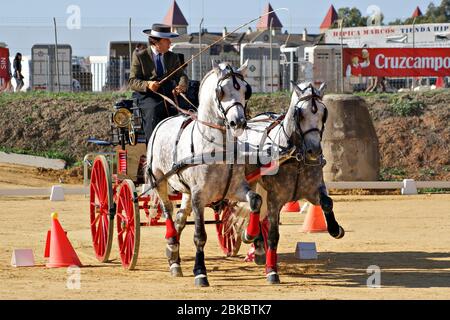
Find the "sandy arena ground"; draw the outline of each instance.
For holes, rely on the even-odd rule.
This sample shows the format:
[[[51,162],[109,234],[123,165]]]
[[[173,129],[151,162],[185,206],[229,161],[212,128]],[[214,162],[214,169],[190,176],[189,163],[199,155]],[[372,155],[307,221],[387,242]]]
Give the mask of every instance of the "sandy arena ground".
[[[248,245],[242,245],[239,256],[230,258],[224,257],[218,245],[214,226],[207,225],[208,241],[206,248],[206,263],[211,286],[207,288],[194,288],[192,270],[194,261],[193,226],[187,226],[183,234],[181,251],[184,278],[173,278],[169,275],[165,252],[164,227],[141,227],[141,249],[136,271],[126,271],[120,266],[116,241],[112,249],[112,263],[102,264],[95,259],[89,227],[88,200],[85,196],[66,196],[65,202],[50,202],[47,197],[0,197],[0,284],[0,299],[275,299],[364,299],[450,299],[450,195],[442,195],[394,196],[334,196],[336,217],[347,233],[343,239],[335,240],[326,233],[316,234],[305,234],[300,231],[305,216],[297,213],[282,213],[281,237],[279,244],[279,271],[282,284],[277,286],[267,285],[264,275],[264,268],[244,261]],[[50,213],[57,210],[63,228],[68,231],[68,235],[84,266],[81,270],[81,290],[69,290],[66,285],[69,275],[66,268],[46,269],[43,256],[46,233],[50,226]],[[28,268],[15,268],[10,265],[12,251],[19,248],[33,248],[37,266]],[[312,261],[297,260],[294,255],[295,246],[298,241],[316,243],[320,259]],[[367,269],[371,264],[381,268],[381,288],[367,288],[368,276]],[[0,188],[12,188],[13,176],[18,173],[19,168],[5,170],[5,166],[0,166]],[[38,187],[51,185],[51,182],[31,176],[23,185]]]

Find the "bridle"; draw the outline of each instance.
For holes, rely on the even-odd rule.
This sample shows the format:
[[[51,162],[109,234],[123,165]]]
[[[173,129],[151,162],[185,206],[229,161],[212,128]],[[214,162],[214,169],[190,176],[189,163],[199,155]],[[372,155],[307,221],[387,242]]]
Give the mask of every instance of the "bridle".
[[[308,162],[305,153],[306,146],[305,143],[305,136],[313,132],[319,132],[320,136],[320,141],[322,141],[323,134],[328,116],[328,110],[324,104],[324,114],[322,120],[322,128],[312,128],[306,131],[303,131],[300,125],[300,121],[302,116],[302,111],[301,107],[296,106],[301,102],[312,101],[312,110],[313,114],[317,113],[318,109],[316,100],[322,101],[322,97],[316,93],[315,88],[311,85],[300,91],[305,92],[309,87],[312,93],[308,95],[300,97],[295,107],[294,119],[295,125],[295,130],[294,134],[296,134],[301,142],[300,146],[298,146],[294,143],[292,135],[289,137],[286,132],[283,124],[281,124],[284,134],[288,140],[289,145],[295,148],[294,156],[298,162],[304,161],[305,165],[316,166],[320,166],[324,164],[324,160],[322,155],[317,162]]]
[[[304,132],[303,131],[300,126],[300,122],[302,114],[302,108],[296,106],[294,119],[295,118],[296,131],[298,131],[299,135],[303,138],[308,134],[312,132],[316,132],[316,131],[320,133],[321,141],[325,127],[325,124],[328,117],[328,110],[324,104],[324,114],[322,120],[322,129],[316,128],[312,128]],[[312,100],[312,112],[313,114],[317,113],[318,109],[317,105],[316,100],[322,101],[322,98],[314,92],[311,94],[300,98],[298,103]]]
[[[234,72],[234,71],[230,65],[227,65],[225,69],[227,71],[226,74],[219,79],[216,88],[216,94],[215,101],[224,119],[225,125],[230,128],[230,124],[227,118],[227,114],[232,108],[236,107],[240,107],[243,109],[244,115],[246,114],[247,102],[251,95],[251,86],[245,81],[243,76],[239,73]],[[237,78],[244,82],[246,86],[245,101],[245,105],[239,102],[235,102],[226,108],[224,108],[222,104],[222,100],[224,95],[224,90],[223,92],[222,84],[225,80],[231,78],[233,82],[233,86],[236,90],[240,90],[241,86],[237,80]]]

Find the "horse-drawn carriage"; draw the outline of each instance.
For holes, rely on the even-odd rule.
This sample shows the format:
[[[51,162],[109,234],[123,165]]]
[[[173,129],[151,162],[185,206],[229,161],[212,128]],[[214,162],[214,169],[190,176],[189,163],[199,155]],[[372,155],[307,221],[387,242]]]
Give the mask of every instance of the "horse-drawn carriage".
[[[274,284],[280,282],[277,272],[277,248],[279,236],[279,213],[285,203],[302,198],[322,207],[330,235],[338,239],[343,237],[344,231],[335,220],[332,201],[328,196],[322,174],[323,160],[321,142],[328,111],[321,100],[324,90],[324,85],[318,90],[308,83],[296,87],[286,114],[276,116],[268,114],[246,120],[246,103],[251,95],[251,88],[244,80],[247,63],[237,69],[225,64],[217,65],[205,76],[199,90],[199,106],[195,115],[191,112],[162,121],[155,130],[146,147],[140,112],[132,100],[124,100],[116,104],[111,120],[111,142],[92,141],[113,146],[117,149],[117,159],[112,167],[103,155],[97,156],[93,162],[90,180],[90,211],[92,238],[96,255],[99,261],[104,262],[108,260],[113,239],[114,219],[116,223],[121,262],[125,268],[132,269],[136,266],[139,248],[141,225],[149,226],[160,225],[159,219],[164,215],[166,228],[167,253],[171,275],[182,276],[179,253],[179,240],[188,215],[193,211],[195,220],[194,242],[197,248],[194,270],[196,286],[208,286],[203,248],[206,242],[204,207],[211,207],[214,211],[214,221],[220,245],[226,255],[236,255],[242,242],[255,244],[255,262],[266,265],[267,281]],[[247,202],[250,208],[245,220],[248,224],[241,234],[232,211],[237,202]],[[239,143],[239,138],[245,131],[249,131],[240,142],[246,151],[233,150],[229,152],[226,142],[230,136],[234,147]],[[254,163],[238,162],[237,157],[252,153],[257,155]],[[261,236],[261,222],[265,212],[268,217],[265,239]],[[176,215],[176,228],[172,219],[173,203],[181,204],[181,208]],[[219,153],[222,161],[208,162],[209,157]],[[259,185],[267,192],[262,196],[255,192]],[[267,155],[270,161],[262,162],[259,155]],[[268,204],[264,213],[260,216],[262,203]],[[145,214],[145,221],[141,222],[141,209]],[[142,186],[139,195],[135,186]],[[180,192],[171,193],[169,187]],[[216,152],[217,145],[223,148]]]

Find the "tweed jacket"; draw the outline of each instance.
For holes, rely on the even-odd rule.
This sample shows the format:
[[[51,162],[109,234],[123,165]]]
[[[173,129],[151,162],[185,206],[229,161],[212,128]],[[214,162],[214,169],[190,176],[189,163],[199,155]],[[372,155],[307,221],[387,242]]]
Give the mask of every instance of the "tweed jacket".
[[[143,93],[152,92],[147,87],[147,81],[156,81],[162,79],[157,79],[156,66],[153,60],[153,55],[150,46],[146,50],[138,51],[134,51],[132,59],[129,82],[128,81],[130,89],[134,91]],[[169,51],[163,55],[166,74],[169,74],[182,64],[178,55],[170,51]],[[180,85],[188,86],[188,78],[182,69],[180,69],[168,80],[174,80]]]

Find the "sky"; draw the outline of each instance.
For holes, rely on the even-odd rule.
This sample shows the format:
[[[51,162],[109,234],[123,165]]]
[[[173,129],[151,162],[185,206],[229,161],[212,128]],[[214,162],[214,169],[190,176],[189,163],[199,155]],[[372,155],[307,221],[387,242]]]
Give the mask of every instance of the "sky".
[[[132,39],[136,41],[146,41],[146,36],[142,33],[142,29],[149,28],[153,23],[162,22],[173,0],[128,0],[124,1],[86,0],[21,0],[19,3],[15,1],[2,1],[0,15],[0,42],[6,42],[12,54],[19,51],[26,55],[30,55],[33,44],[54,43],[53,17],[56,18],[58,33],[58,43],[72,44],[73,55],[83,56],[96,55],[107,55],[108,41],[128,41],[128,29],[129,19],[132,18]],[[288,8],[277,13],[284,30],[294,33],[301,33],[305,27],[309,33],[319,33],[319,27],[331,4],[337,9],[341,7],[356,7],[365,15],[370,15],[367,9],[374,5],[380,8],[387,22],[400,18],[404,19],[411,16],[417,5],[425,12],[431,0],[277,0],[269,1],[273,8]],[[212,32],[220,32],[225,25],[229,31],[259,16],[263,11],[268,2],[267,0],[176,0],[189,24],[188,32],[198,32],[201,18],[204,17],[203,27]],[[78,21],[74,15],[79,8],[80,29],[70,28]],[[440,0],[433,0],[436,5],[440,4]],[[255,31],[256,21],[251,26]]]

